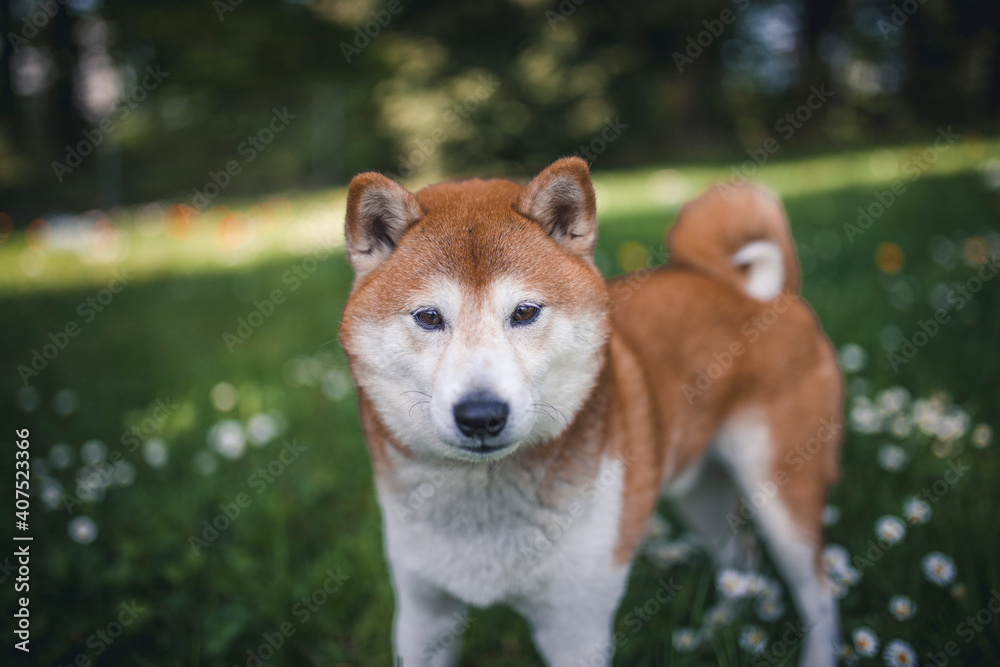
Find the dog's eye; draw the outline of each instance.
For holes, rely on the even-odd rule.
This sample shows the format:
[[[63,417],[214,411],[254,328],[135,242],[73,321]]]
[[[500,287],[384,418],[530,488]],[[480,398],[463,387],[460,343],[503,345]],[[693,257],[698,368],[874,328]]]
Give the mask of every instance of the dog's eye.
[[[511,316],[512,325],[521,325],[528,324],[536,319],[542,307],[529,303],[525,303],[517,306]]]
[[[443,328],[444,321],[439,312],[434,309],[423,309],[412,314],[419,325],[426,329],[438,329]]]

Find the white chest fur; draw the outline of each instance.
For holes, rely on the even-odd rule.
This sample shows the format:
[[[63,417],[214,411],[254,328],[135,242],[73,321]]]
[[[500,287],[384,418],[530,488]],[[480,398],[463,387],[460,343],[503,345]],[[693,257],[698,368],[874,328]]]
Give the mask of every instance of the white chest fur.
[[[527,469],[515,461],[504,461],[499,467],[444,464],[433,466],[409,461],[397,468],[396,490],[379,483],[379,497],[383,510],[387,554],[394,569],[401,568],[471,604],[484,607],[498,602],[515,603],[535,597],[555,578],[578,577],[582,580],[614,570],[612,555],[618,533],[624,466],[618,459],[604,459],[595,480],[579,487],[564,483],[553,493],[540,494],[539,485],[544,472]]]

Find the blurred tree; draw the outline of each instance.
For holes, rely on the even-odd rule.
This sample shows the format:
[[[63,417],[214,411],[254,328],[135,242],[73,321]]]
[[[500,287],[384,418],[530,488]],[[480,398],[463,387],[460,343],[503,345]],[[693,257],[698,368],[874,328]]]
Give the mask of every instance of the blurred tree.
[[[79,94],[81,21],[99,17],[113,33],[110,49],[123,95],[134,89],[146,67],[159,67],[170,75],[115,125],[112,139],[124,162],[123,201],[166,197],[182,201],[238,153],[241,143],[264,126],[273,108],[286,108],[299,118],[232,183],[226,195],[340,183],[353,172],[373,168],[420,180],[460,172],[526,175],[558,155],[581,152],[601,168],[750,149],[773,131],[775,121],[804,101],[813,85],[828,83],[838,94],[796,138],[796,143],[890,140],[919,132],[922,124],[956,123],[990,129],[1000,111],[1000,5],[969,0],[719,0],[660,3],[626,0],[611,5],[581,0],[489,0],[479,3],[387,1],[166,0],[56,3],[58,12],[18,49],[15,36],[41,5],[25,0],[0,0],[4,40],[0,59],[0,197],[19,225],[51,208],[95,206],[97,160],[88,160],[61,181],[54,180],[52,165],[101,118],[85,119]]]

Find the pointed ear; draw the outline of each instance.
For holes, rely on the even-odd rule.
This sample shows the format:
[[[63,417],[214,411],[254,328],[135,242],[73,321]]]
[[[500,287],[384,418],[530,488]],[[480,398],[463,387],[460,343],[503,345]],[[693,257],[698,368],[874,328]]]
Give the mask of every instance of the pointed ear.
[[[347,202],[345,238],[348,259],[358,277],[362,276],[378,266],[391,254],[404,231],[422,216],[423,212],[414,195],[397,183],[378,173],[368,172],[355,176],[349,185]]]
[[[580,257],[591,261],[596,238],[596,198],[586,162],[577,156],[558,160],[541,172],[530,182],[523,187],[515,205],[517,212],[538,222],[552,238]]]

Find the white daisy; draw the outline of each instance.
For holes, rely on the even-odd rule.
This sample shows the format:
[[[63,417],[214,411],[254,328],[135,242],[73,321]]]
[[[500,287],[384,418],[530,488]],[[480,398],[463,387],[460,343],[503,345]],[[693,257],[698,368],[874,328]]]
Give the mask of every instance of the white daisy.
[[[902,469],[906,464],[908,460],[908,456],[905,450],[901,447],[891,444],[885,444],[879,450],[877,456],[879,464],[885,470],[891,472],[896,472]]]
[[[846,566],[831,575],[831,578],[838,584],[849,587],[857,584],[860,580],[860,572],[852,566]]]
[[[97,524],[90,517],[80,516],[71,520],[68,525],[68,531],[70,536],[73,541],[84,545],[89,544],[95,540],[99,532]]]
[[[891,545],[897,544],[902,540],[906,533],[905,525],[899,518],[892,516],[885,516],[876,521],[875,531],[879,538],[887,542]]]
[[[876,396],[876,402],[879,408],[887,413],[893,413],[898,412],[906,408],[910,400],[910,394],[905,388],[897,386],[880,392]]]
[[[720,571],[717,577],[717,586],[720,593],[727,599],[739,599],[745,597],[748,593],[748,576],[733,569],[725,569]]]
[[[784,605],[779,599],[771,597],[763,597],[757,602],[755,611],[757,615],[762,621],[769,622],[775,621],[782,617],[785,611]]]
[[[911,434],[913,423],[909,416],[903,414],[899,414],[893,418],[890,426],[890,430],[893,435],[899,438],[905,438]]]
[[[718,628],[728,624],[732,621],[735,615],[731,605],[724,604],[718,604],[706,611],[704,619],[704,626],[709,630]]]
[[[864,434],[876,433],[880,431],[882,422],[882,415],[871,400],[864,396],[858,396],[853,399],[849,412],[850,423],[852,430]]]
[[[993,439],[993,433],[991,427],[986,424],[979,424],[973,429],[971,438],[974,446],[981,449],[987,447]]]
[[[938,586],[945,586],[951,583],[954,579],[956,572],[954,562],[951,558],[939,552],[931,552],[924,557],[922,561],[922,568],[927,579]]]
[[[854,343],[848,343],[841,347],[838,354],[840,364],[844,371],[848,373],[859,371],[863,369],[867,362],[867,353],[865,349],[859,345]]]
[[[648,545],[646,549],[646,554],[649,560],[659,567],[664,568],[668,568],[679,563],[687,561],[694,550],[690,544],[684,541],[678,541],[661,543],[655,542]]]
[[[850,554],[843,546],[836,544],[829,544],[824,549],[822,559],[825,568],[828,573],[839,570],[849,565],[850,561]]]
[[[889,667],[914,667],[917,663],[916,656],[912,648],[906,641],[896,639],[891,641],[886,644],[883,654],[884,660]]]
[[[675,649],[681,652],[690,652],[699,646],[699,638],[697,632],[691,628],[678,628],[672,632],[673,640],[673,645]]]
[[[856,651],[863,656],[870,657],[876,655],[879,646],[878,639],[874,632],[870,628],[862,627],[855,630],[852,635],[853,644]]]
[[[908,597],[903,595],[898,595],[893,597],[889,600],[888,607],[891,614],[898,620],[903,621],[908,620],[915,615],[917,608],[916,604]]]
[[[754,625],[748,625],[742,631],[740,635],[739,642],[742,648],[754,655],[759,654],[765,650],[767,643],[767,637],[763,630],[759,627]]]
[[[925,524],[929,521],[932,515],[931,506],[925,501],[915,496],[907,500],[904,506],[903,515],[907,523],[916,525]]]

